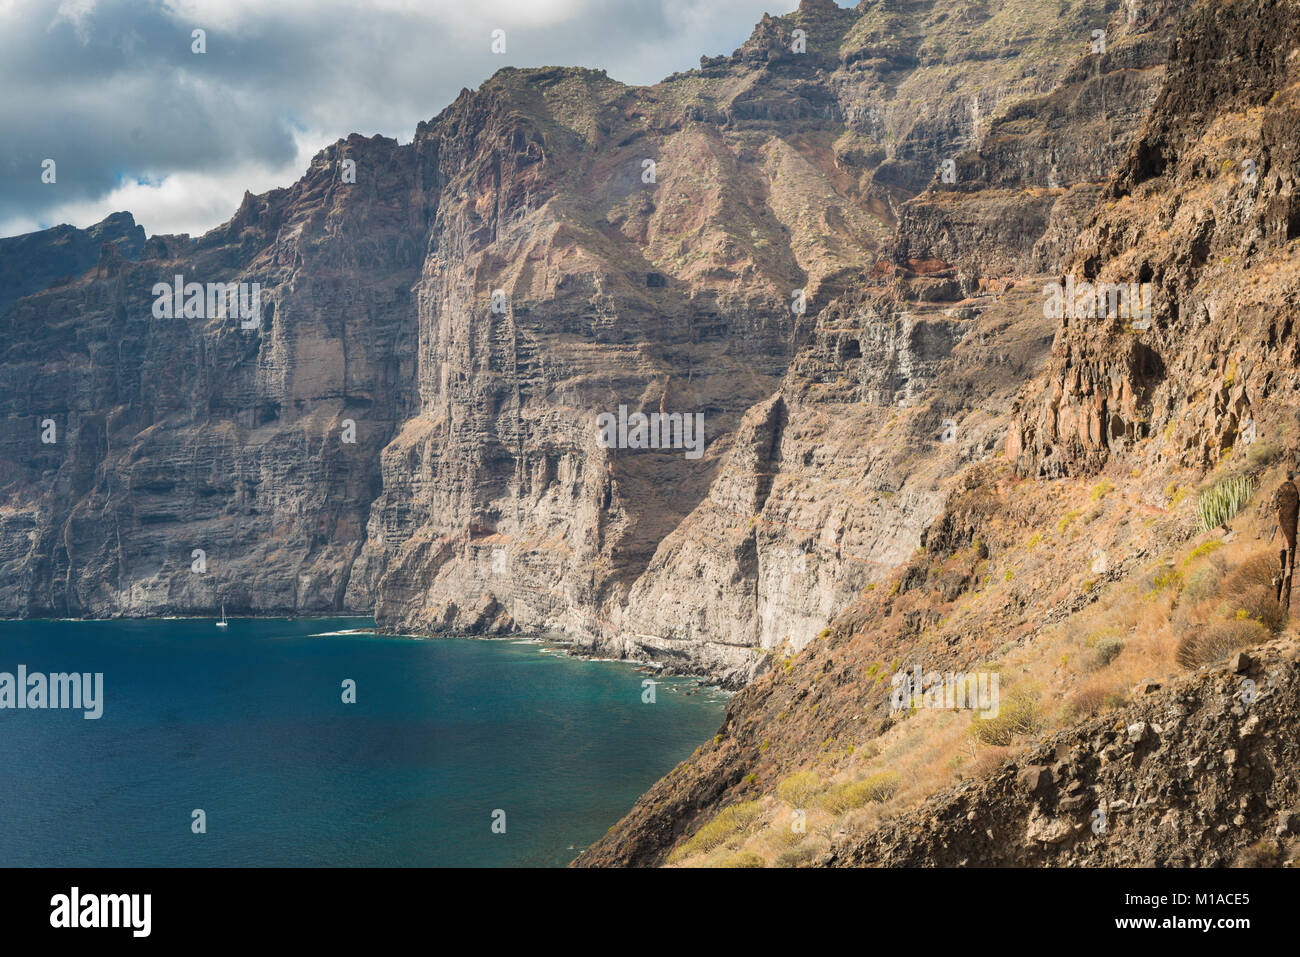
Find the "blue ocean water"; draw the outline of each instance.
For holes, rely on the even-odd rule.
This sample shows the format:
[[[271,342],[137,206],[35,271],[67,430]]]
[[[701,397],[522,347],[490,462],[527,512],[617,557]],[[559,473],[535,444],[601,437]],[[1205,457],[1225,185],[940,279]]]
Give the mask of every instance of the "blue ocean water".
[[[419,640],[371,635],[321,635],[374,625],[367,619],[233,620],[225,633],[208,620],[81,622],[0,622],[0,673],[103,672],[103,717],[86,721],[80,711],[0,709],[0,865],[87,866],[563,866],[618,819],[651,784],[716,732],[724,703],[721,694],[680,678],[659,683],[654,704],[642,703],[642,675],[624,663],[581,661],[523,642],[458,639]],[[206,834],[192,833],[193,810],[205,811]],[[356,681],[356,704],[342,702],[344,680]],[[497,810],[505,811],[505,834],[491,830]]]

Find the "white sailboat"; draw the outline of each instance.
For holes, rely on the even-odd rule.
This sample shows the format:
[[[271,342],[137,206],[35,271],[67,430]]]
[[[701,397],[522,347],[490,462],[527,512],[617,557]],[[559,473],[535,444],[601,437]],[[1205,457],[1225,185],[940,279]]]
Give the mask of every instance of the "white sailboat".
[[[221,619],[216,623],[216,627],[224,629],[228,627],[228,622],[226,618],[225,608],[223,603]]]

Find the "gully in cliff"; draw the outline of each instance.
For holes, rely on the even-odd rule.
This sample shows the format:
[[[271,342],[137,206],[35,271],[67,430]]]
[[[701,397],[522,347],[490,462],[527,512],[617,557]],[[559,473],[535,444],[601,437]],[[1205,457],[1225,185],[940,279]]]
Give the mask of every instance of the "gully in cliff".
[[[619,405],[617,415],[608,412],[599,414],[596,421],[599,432],[598,440],[602,448],[643,449],[685,449],[685,457],[691,460],[700,459],[704,449],[704,413],[669,413],[657,412],[646,414],[638,412],[628,415],[626,405]]]

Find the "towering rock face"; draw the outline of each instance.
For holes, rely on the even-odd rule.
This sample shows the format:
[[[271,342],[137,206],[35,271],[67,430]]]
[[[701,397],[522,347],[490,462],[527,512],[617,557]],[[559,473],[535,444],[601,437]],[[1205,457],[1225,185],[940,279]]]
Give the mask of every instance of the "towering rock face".
[[[660,539],[697,503],[717,465],[720,447],[747,407],[774,391],[797,339],[791,294],[848,265],[838,248],[857,258],[870,242],[869,219],[862,213],[847,214],[826,236],[815,236],[816,223],[789,222],[747,203],[771,187],[757,154],[744,160],[715,126],[665,124],[635,93],[595,72],[559,70],[540,73],[503,72],[418,132],[413,148],[433,170],[440,196],[418,285],[420,409],[383,453],[384,490],[372,513],[368,546],[348,595],[358,605],[374,603],[379,617],[408,630],[551,628],[587,635],[616,617],[628,585],[641,573]],[[601,448],[597,417],[625,412],[703,416],[697,449]],[[804,270],[780,240],[786,230],[825,246]],[[825,173],[805,164],[808,189],[834,194]]]
[[[1082,285],[1150,284],[1149,316],[1094,315],[1098,310],[1079,310],[1061,321],[1046,382],[1029,385],[1021,399],[1017,424],[1008,437],[1007,453],[1026,474],[1053,475],[1094,471],[1116,454],[1137,457],[1135,465],[1157,469],[1163,462],[1204,467],[1258,440],[1283,443],[1293,438],[1297,351],[1294,329],[1297,298],[1296,240],[1300,238],[1300,188],[1294,132],[1300,113],[1295,91],[1299,36],[1293,3],[1231,3],[1204,4],[1189,13],[1179,36],[1168,80],[1152,113],[1066,269]]]
[[[246,199],[232,222],[199,239],[154,236],[139,252],[106,245],[91,272],[15,302],[0,317],[5,340],[0,527],[0,614],[118,614],[373,610],[382,627],[403,631],[558,631],[584,646],[746,682],[775,654],[801,649],[846,605],[922,545],[927,527],[944,511],[945,483],[964,464],[994,454],[1006,425],[991,410],[1039,366],[1046,321],[1030,320],[1002,347],[985,338],[1012,320],[991,306],[1025,300],[1006,274],[1056,269],[1073,248],[1090,202],[1154,95],[1178,4],[1016,3],[863,3],[852,10],[809,0],[788,17],[766,17],[737,52],[642,89],[581,69],[504,70],[419,128],[411,145],[353,137],[324,150],[294,187]],[[226,314],[156,319],[153,285],[259,282],[265,315],[255,331]],[[638,448],[637,440],[605,442],[599,422],[656,413],[703,425],[695,448]],[[1106,30],[1107,52],[1091,53],[1092,31]],[[938,394],[934,384],[953,374],[966,385]]]
[[[410,409],[416,358],[415,302],[410,290],[420,271],[423,215],[411,195],[415,157],[391,141],[354,138],[322,154],[295,187],[245,199],[232,222],[202,238],[152,237],[135,263],[106,243],[93,270],[74,280],[15,302],[1,320],[5,341],[0,447],[4,503],[0,516],[0,607],[6,615],[149,615],[212,611],[224,602],[232,613],[338,609],[378,486],[378,453]],[[173,284],[177,275],[190,284],[258,282],[261,302],[260,328],[246,330],[234,310],[204,301],[202,317],[158,318],[154,284]],[[351,189],[338,186],[337,155],[345,150],[369,171]],[[343,443],[344,420],[355,420],[356,443]]]
[[[458,144],[459,165],[442,169],[443,192],[421,283],[421,410],[384,454],[384,486],[348,598],[405,631],[553,629],[604,653],[628,654],[744,682],[777,650],[799,650],[858,592],[910,555],[941,508],[943,493],[910,461],[942,444],[945,428],[988,396],[969,396],[906,418],[918,446],[883,451],[867,443],[925,390],[997,291],[1005,259],[969,257],[958,270],[921,230],[892,231],[898,204],[934,180],[939,158],[986,137],[981,128],[1037,97],[1059,104],[1081,83],[1117,83],[1107,129],[1124,143],[1153,94],[1172,17],[1163,6],[1146,19],[1115,13],[1113,69],[1142,77],[1125,85],[1090,65],[1081,6],[1052,23],[1044,47],[1026,54],[1009,7],[971,23],[942,5],[918,7],[906,23],[878,4],[851,11],[811,2],[790,17],[765,19],[742,49],[649,89],[630,91],[597,74],[505,72],[420,131],[416,148],[447,155],[444,138],[473,128],[493,152]],[[1093,138],[1048,132],[1022,109],[1017,125],[982,162],[998,175],[970,189],[992,217],[1007,221],[1007,184],[1017,157],[1052,144],[1070,181],[1106,175]],[[598,447],[596,419],[623,406],[634,412],[704,412],[709,447],[703,456]],[[1082,202],[1057,185],[1031,230],[1014,228],[1020,258],[1054,266],[1072,241]],[[981,68],[942,48],[941,38],[964,43],[974,30],[1008,75],[1005,86],[983,109],[967,113]],[[808,312],[791,313],[796,289]],[[990,455],[991,441],[963,454]]]
[[[119,212],[86,229],[77,229],[67,225],[0,240],[0,314],[17,299],[44,289],[60,280],[79,276],[96,264],[103,243],[114,243],[124,258],[134,260],[139,258],[145,243],[145,233],[128,212]]]

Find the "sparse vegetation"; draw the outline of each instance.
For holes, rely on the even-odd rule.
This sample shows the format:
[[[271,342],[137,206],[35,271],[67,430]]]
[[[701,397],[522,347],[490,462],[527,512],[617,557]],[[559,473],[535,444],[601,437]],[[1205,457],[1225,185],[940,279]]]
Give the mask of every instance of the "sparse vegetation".
[[[1210,623],[1204,629],[1186,634],[1180,642],[1176,653],[1178,662],[1185,667],[1197,667],[1204,664],[1212,664],[1223,660],[1236,651],[1255,645],[1267,640],[1270,632],[1260,623],[1250,619],[1233,619]]]
[[[998,746],[1009,746],[1019,738],[1037,733],[1043,727],[1043,719],[1037,698],[1028,692],[1021,691],[1004,697],[996,715],[989,717],[976,716],[972,719],[971,732],[981,743]]]
[[[822,843],[805,842],[781,853],[776,860],[776,867],[796,867],[810,863],[826,849]]]
[[[1249,446],[1246,459],[1246,467],[1252,471],[1260,471],[1268,467],[1281,457],[1282,451],[1278,446],[1271,443],[1257,441]]]
[[[900,781],[899,775],[893,772],[882,772],[860,781],[847,782],[829,787],[820,798],[822,807],[831,812],[837,814],[875,802],[885,801],[897,791]]]
[[[815,771],[804,771],[792,774],[785,778],[778,786],[776,792],[778,799],[796,808],[802,807],[810,803],[821,787],[821,782]]]
[[[759,801],[754,800],[725,807],[699,830],[675,852],[672,859],[676,860],[695,854],[710,851],[747,833],[756,821],[760,810]]]
[[[1196,508],[1202,531],[1209,531],[1217,527],[1227,528],[1227,524],[1245,505],[1254,491],[1254,484],[1248,476],[1236,476],[1220,482],[1199,496]]]

